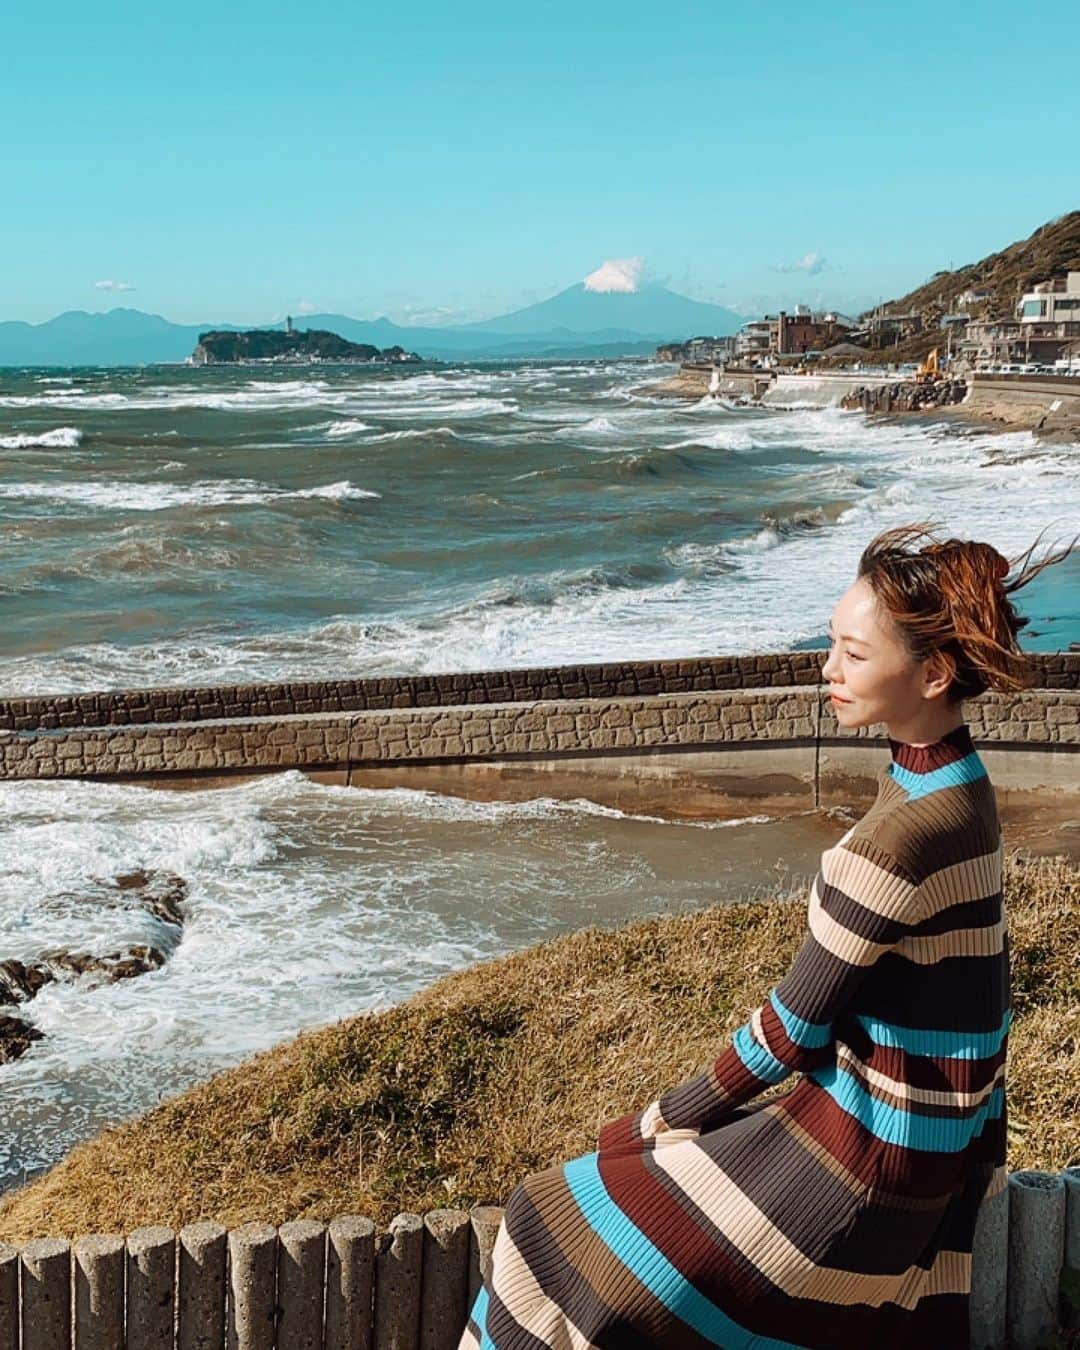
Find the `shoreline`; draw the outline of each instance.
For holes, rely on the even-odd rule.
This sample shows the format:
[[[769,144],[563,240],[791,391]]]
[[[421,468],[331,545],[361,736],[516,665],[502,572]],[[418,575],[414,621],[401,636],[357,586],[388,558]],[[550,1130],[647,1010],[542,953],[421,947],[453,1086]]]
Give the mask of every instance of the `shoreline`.
[[[1019,386],[1015,392],[1005,387],[986,388],[977,384],[971,386],[965,399],[953,404],[925,406],[917,409],[866,413],[867,419],[905,421],[913,419],[952,422],[998,434],[1029,430],[1042,441],[1052,444],[1080,443],[1080,384],[1078,380],[1076,392],[1033,394]],[[683,368],[667,379],[635,387],[630,392],[634,396],[697,402],[712,392],[718,395],[725,393],[744,399],[749,406],[769,407],[769,403],[751,390],[762,378],[755,372],[720,372],[721,387],[710,392],[712,371],[708,368]],[[859,372],[853,372],[848,378],[857,382]],[[907,383],[898,377],[896,384]],[[782,406],[778,400],[773,406]]]

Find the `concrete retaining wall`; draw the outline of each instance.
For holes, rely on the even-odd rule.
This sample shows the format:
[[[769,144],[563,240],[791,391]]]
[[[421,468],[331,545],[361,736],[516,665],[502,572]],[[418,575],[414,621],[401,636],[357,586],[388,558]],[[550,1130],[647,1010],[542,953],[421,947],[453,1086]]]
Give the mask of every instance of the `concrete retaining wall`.
[[[816,406],[838,406],[843,398],[853,393],[857,389],[896,382],[896,374],[879,376],[857,373],[821,373],[803,375],[779,373],[760,401],[767,406],[782,406],[796,404],[810,404]]]
[[[990,375],[974,374],[969,381],[969,394],[962,405],[967,411],[1019,427],[1075,433],[1080,426],[1080,378],[1019,375]]]
[[[234,702],[206,691],[172,691],[164,713],[189,709],[186,721],[134,721],[134,717],[162,715],[136,694],[91,696],[103,700],[75,710],[53,701],[22,701],[10,711],[21,727],[0,735],[0,779],[111,778],[193,783],[270,770],[298,769],[331,782],[368,786],[419,786],[489,797],[536,795],[538,774],[551,795],[588,795],[625,810],[666,800],[680,815],[726,814],[736,801],[800,797],[813,806],[872,793],[886,741],[881,728],[844,731],[837,725],[816,665],[821,653],[795,653],[775,666],[799,682],[787,686],[573,695],[573,688],[657,688],[657,671],[597,667],[583,682],[581,667],[548,685],[546,672],[521,679],[518,699],[217,717],[210,711],[279,706],[320,706],[312,687],[302,686],[305,698],[279,699],[248,691]],[[999,793],[1075,792],[1080,786],[1080,689],[1037,689],[1010,696],[989,693],[965,705],[965,717]],[[496,679],[464,675],[431,678],[461,682],[461,688],[417,691],[428,697],[499,691]],[[672,684],[752,678],[750,670],[696,672],[667,672]],[[325,702],[365,702],[364,694],[324,685]],[[539,687],[563,690],[559,697],[524,698]],[[81,713],[90,725],[65,724]],[[394,691],[368,695],[393,702]],[[102,721],[127,715],[130,723]]]
[[[162,1350],[455,1350],[477,1291],[487,1274],[503,1210],[487,1207],[398,1214],[383,1233],[364,1217],[343,1214],[327,1222],[301,1219],[276,1226],[252,1221],[231,1230],[210,1221],[181,1227],[145,1226],[130,1233],[34,1240],[17,1249],[0,1243],[0,1346],[5,1350],[114,1350],[120,1346]],[[1075,1281],[1080,1278],[1080,1166],[1056,1174],[1025,1171],[997,1175],[979,1211],[971,1268],[971,1350],[1035,1350],[1060,1330],[1080,1324]]]

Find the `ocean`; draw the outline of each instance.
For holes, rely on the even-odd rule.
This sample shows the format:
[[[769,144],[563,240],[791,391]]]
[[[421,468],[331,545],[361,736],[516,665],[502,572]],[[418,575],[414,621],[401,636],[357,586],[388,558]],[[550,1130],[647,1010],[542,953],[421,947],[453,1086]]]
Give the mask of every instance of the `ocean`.
[[[707,399],[691,407],[633,392],[670,368],[616,360],[443,366],[0,371],[0,691],[8,694],[131,686],[429,672],[824,647],[826,620],[872,534],[889,525],[933,516],[949,531],[1017,554],[1048,525],[1047,544],[1065,542],[1080,516],[1077,448],[923,419],[874,423],[834,408],[749,409]],[[335,789],[290,773],[196,794],[82,783],[0,784],[0,959],[33,960],[49,947],[104,953],[135,941],[172,945],[162,968],[114,985],[51,984],[23,1009],[46,1037],[2,1069],[6,1126],[0,1138],[0,1190],[52,1164],[79,1140],[299,1030],[386,1005],[451,970],[581,926],[711,903],[781,879],[809,875],[842,826],[817,812],[692,823],[631,816],[586,800],[478,803],[422,791]],[[1020,593],[1029,650],[1061,650],[1080,637],[1080,557],[1075,555]],[[174,872],[187,882],[188,914],[180,942],[139,909],[95,904],[101,882],[141,868]]]

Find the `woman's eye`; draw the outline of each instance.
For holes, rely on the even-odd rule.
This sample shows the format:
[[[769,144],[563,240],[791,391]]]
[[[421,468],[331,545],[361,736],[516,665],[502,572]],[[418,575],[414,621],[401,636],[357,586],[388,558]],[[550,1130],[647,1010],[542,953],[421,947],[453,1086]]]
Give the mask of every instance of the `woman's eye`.
[[[849,650],[845,654],[853,659],[858,660],[864,659],[862,657],[854,653]]]

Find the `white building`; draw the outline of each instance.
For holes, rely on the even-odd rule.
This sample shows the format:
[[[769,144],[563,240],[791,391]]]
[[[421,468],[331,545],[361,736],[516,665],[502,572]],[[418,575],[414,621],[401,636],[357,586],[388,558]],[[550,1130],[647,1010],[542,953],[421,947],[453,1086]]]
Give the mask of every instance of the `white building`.
[[[1018,304],[1017,316],[1022,324],[1080,323],[1080,271],[1070,271],[1065,278],[1058,278],[1038,284],[1029,292],[1024,294]]]

